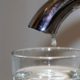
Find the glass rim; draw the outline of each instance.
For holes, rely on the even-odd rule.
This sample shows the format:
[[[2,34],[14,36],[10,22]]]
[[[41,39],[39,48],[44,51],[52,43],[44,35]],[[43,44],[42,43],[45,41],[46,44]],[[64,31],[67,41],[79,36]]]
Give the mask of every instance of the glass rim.
[[[46,51],[55,50],[62,50],[75,51],[80,51],[80,49],[78,48],[66,47],[34,47],[32,48],[33,47],[29,48],[20,49],[12,51],[12,53],[15,52],[22,51],[26,51],[37,50],[41,50],[43,51],[48,50]]]
[[[15,51],[12,52],[12,56],[13,55],[16,57],[22,58],[33,59],[38,59],[47,60],[60,59],[65,59],[76,58],[80,57],[80,56],[75,55],[65,56],[55,56],[57,57],[53,56],[34,56],[36,55],[32,56],[34,55],[30,56],[32,55],[28,56],[30,55],[26,56],[18,54],[14,54],[20,51],[24,52],[25,51],[32,51],[33,50],[38,51],[36,50],[42,51],[46,51],[47,49],[48,52],[52,50],[61,50],[74,51],[80,51],[80,49],[76,48],[66,47],[34,47],[36,48],[31,48],[19,49]]]

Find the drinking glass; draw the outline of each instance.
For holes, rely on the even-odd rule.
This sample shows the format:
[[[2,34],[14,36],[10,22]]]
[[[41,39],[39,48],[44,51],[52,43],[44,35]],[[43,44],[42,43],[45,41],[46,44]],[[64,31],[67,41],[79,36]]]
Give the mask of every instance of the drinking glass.
[[[80,80],[80,49],[71,48],[59,47],[40,47],[38,48],[32,48],[20,49],[12,52],[12,66],[13,72],[12,70],[13,74],[13,80]]]

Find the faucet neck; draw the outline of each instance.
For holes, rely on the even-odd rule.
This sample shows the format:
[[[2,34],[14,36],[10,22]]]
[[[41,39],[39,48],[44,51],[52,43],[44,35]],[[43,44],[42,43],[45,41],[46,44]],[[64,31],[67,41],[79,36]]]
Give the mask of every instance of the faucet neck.
[[[39,10],[35,15],[31,21],[29,25],[30,28],[34,28],[36,30],[47,33],[52,34],[56,35],[55,34],[57,33],[58,29],[63,21],[68,15],[74,11],[74,9],[76,6],[80,6],[80,0],[48,0]],[[55,41],[52,43],[57,43]]]
[[[55,34],[61,23],[67,15],[68,15],[72,12],[73,8],[76,4],[80,4],[80,0],[50,0],[46,2],[40,9],[36,14],[31,21],[29,25],[29,27],[33,28],[39,31],[52,34],[53,32]]]

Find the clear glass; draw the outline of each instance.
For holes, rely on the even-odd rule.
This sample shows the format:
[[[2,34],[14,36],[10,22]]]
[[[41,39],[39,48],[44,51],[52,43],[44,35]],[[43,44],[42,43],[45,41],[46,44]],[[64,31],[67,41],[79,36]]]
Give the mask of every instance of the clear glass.
[[[80,80],[80,49],[69,48],[59,47],[41,47],[39,48],[30,48],[17,50],[12,52],[12,62],[13,64],[12,63],[13,71],[13,80]]]

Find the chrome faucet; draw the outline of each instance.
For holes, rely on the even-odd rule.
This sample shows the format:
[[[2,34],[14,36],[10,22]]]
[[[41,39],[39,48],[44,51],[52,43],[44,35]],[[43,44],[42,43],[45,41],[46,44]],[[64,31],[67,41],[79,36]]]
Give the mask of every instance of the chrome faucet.
[[[74,9],[79,7],[80,5],[80,0],[48,0],[39,10],[35,15],[31,21],[29,25],[30,28],[33,28],[39,31],[46,33],[53,34],[53,38],[57,32],[58,29],[63,21],[69,14],[73,12]]]

